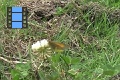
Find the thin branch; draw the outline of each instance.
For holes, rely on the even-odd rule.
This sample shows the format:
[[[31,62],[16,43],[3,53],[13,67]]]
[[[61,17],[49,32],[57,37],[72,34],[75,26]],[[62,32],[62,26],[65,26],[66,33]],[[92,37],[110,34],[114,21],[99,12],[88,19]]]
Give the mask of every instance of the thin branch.
[[[7,59],[5,59],[5,58],[0,56],[0,59],[8,63],[13,64],[24,63],[24,64],[28,62],[24,62],[16,61],[11,61]]]

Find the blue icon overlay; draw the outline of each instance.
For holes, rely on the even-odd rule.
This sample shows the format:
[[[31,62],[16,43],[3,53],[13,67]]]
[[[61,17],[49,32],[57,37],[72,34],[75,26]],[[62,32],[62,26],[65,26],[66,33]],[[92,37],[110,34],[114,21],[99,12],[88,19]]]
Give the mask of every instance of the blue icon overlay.
[[[27,8],[25,7],[7,7],[7,27],[9,28],[16,29],[27,28]]]
[[[22,7],[12,7],[12,12],[22,12]]]

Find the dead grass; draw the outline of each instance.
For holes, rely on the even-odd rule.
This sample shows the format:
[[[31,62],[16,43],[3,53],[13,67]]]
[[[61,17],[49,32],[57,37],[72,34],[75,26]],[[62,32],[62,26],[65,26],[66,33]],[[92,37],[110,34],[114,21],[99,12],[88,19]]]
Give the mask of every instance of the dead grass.
[[[40,40],[38,39],[42,39],[46,38],[50,40],[57,40],[57,39],[63,42],[66,42],[67,39],[68,41],[67,43],[69,44],[71,51],[74,50],[81,50],[80,52],[83,52],[81,48],[79,44],[82,43],[86,45],[87,46],[93,44],[94,44],[98,51],[103,49],[103,48],[100,44],[98,39],[97,36],[89,35],[84,35],[84,34],[90,23],[95,24],[95,21],[100,19],[99,18],[104,14],[102,13],[106,13],[107,17],[107,20],[110,21],[111,24],[116,24],[120,25],[120,9],[112,10],[111,8],[107,8],[104,6],[103,6],[96,2],[92,2],[82,5],[84,4],[79,4],[76,2],[74,3],[68,0],[64,1],[58,0],[53,0],[49,1],[41,0],[29,0],[23,1],[25,0],[20,0],[19,5],[26,7],[28,7],[29,25],[27,30],[23,29],[19,30],[6,29],[6,28],[1,30],[2,35],[0,38],[3,50],[1,55],[12,57],[11,58],[12,61],[13,59],[20,60],[20,58],[29,60],[29,53],[28,53],[30,48],[29,46],[34,42]],[[61,7],[65,9],[66,10],[63,14],[59,15],[56,15],[56,11],[57,7]],[[79,56],[81,54],[74,54],[73,52],[72,56]],[[65,30],[66,35],[61,32]],[[69,8],[71,7],[69,6],[74,6],[77,5],[76,7]],[[80,13],[78,11],[79,8],[81,13],[81,16]],[[59,36],[59,35],[63,34],[63,36]],[[58,36],[61,37],[62,38],[58,38]],[[78,36],[79,38],[81,40],[78,40]],[[90,31],[94,31],[94,28],[93,30]]]

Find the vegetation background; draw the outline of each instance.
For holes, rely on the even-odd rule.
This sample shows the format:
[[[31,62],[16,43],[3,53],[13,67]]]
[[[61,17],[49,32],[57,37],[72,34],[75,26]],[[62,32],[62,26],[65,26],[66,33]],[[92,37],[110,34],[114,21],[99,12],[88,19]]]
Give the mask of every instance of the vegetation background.
[[[52,1],[46,0],[17,0],[19,1],[13,0],[0,0],[0,23],[1,21],[0,28],[0,80],[120,80],[120,0],[50,0]],[[28,29],[8,29],[6,25],[6,21],[7,7],[16,6],[16,5],[21,6],[28,7]],[[43,52],[41,52],[36,56],[34,52],[33,53],[31,49],[31,45],[35,42],[44,38],[53,41],[61,42],[66,44],[70,47],[61,52],[56,52],[47,50]],[[43,57],[43,54],[50,57]]]

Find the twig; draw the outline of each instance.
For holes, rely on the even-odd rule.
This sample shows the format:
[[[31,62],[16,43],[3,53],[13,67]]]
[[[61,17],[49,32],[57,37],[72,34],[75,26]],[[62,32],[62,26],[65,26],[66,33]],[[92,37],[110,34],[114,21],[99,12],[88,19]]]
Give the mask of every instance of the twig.
[[[0,59],[8,63],[13,64],[24,63],[24,64],[28,62],[24,62],[16,61],[11,61],[7,59],[5,59],[5,58],[0,56]]]

